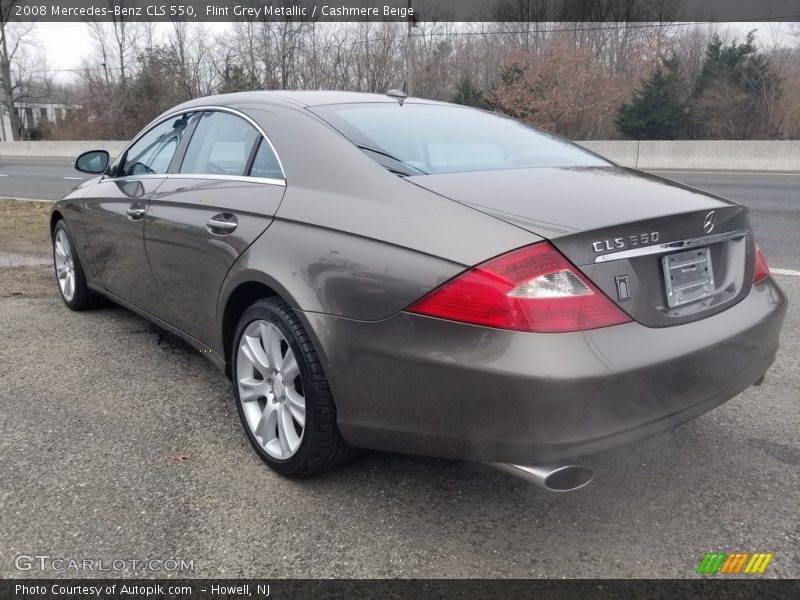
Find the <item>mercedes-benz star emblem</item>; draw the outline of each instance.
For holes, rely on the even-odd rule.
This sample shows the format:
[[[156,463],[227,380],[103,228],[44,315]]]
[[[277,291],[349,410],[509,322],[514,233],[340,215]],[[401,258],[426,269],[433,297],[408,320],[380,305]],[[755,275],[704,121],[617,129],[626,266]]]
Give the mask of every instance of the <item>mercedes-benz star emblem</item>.
[[[711,233],[715,227],[716,217],[716,212],[711,210],[705,217],[703,223],[703,228],[706,233]]]

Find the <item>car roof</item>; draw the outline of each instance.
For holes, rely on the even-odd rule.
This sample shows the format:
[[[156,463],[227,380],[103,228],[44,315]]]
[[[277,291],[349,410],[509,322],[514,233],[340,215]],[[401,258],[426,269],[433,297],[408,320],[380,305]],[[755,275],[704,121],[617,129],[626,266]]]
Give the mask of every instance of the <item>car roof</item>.
[[[205,106],[209,105],[228,106],[247,104],[283,105],[298,108],[335,104],[360,103],[392,103],[398,100],[383,94],[341,91],[301,90],[260,90],[254,91],[237,92],[197,98],[183,104],[168,111],[169,113],[195,106]],[[418,104],[448,104],[441,102],[418,98],[407,98],[406,102]]]
[[[397,100],[383,94],[342,91],[300,90],[274,90],[270,91],[245,92],[241,95],[252,95],[253,99],[259,98],[268,99],[280,99],[306,107],[330,104],[367,102],[397,102]]]

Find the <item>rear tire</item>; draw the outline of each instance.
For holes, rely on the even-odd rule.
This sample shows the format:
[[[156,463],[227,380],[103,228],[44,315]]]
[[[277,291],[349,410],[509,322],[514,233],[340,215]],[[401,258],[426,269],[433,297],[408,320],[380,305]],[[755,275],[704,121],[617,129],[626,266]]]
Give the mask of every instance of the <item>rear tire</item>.
[[[52,237],[54,269],[60,295],[66,306],[74,311],[80,311],[96,308],[102,304],[102,299],[88,288],[85,274],[76,251],[76,246],[63,218],[55,224]]]
[[[257,453],[271,469],[284,476],[305,477],[333,468],[351,458],[356,452],[341,436],[336,421],[336,409],[330,389],[316,350],[294,311],[281,298],[273,297],[257,301],[244,312],[237,327],[232,349],[232,372],[237,408],[247,436]]]

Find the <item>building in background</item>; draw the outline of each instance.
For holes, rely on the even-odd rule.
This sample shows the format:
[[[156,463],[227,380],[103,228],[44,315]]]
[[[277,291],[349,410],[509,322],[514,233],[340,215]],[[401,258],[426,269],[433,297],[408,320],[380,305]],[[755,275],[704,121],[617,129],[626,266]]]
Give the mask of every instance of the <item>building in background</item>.
[[[52,102],[44,100],[35,102],[19,102],[15,108],[21,128],[19,139],[23,140],[38,139],[49,137],[48,133],[62,127],[67,121],[76,119],[81,110],[81,105]],[[0,117],[0,141],[12,141],[10,118],[4,112]]]

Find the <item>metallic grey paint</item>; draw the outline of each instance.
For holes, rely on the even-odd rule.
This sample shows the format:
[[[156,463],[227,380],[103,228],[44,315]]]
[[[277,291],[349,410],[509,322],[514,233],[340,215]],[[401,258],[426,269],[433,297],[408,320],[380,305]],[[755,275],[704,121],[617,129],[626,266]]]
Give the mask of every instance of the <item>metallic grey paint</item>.
[[[297,312],[321,356],[336,401],[340,430],[352,445],[388,450],[493,461],[547,461],[593,452],[670,428],[717,406],[761,378],[774,359],[786,300],[771,278],[751,286],[754,244],[745,207],[662,179],[618,167],[521,169],[400,178],[384,169],[304,107],[337,102],[395,102],[386,96],[317,92],[253,92],[198,99],[175,108],[156,120],[172,118],[184,111],[219,107],[246,116],[273,144],[286,181],[217,176],[149,175],[117,179],[105,176],[84,182],[54,205],[54,217],[66,219],[91,287],[187,339],[222,369],[229,363],[231,349],[223,321],[240,291],[257,283],[284,298]],[[635,321],[626,324],[576,333],[538,334],[498,330],[414,315],[403,310],[442,283],[484,260],[547,238]],[[714,234],[740,230],[747,235],[711,245],[711,261],[721,283],[707,305],[666,306],[657,253],[597,261],[593,241],[658,230],[660,244],[704,236],[704,216],[716,210]],[[624,276],[632,299],[618,300],[617,280]],[[232,232],[210,228],[209,220],[236,223]]]
[[[604,450],[678,425],[725,402],[759,379],[774,361],[786,299],[770,278],[755,286],[747,298],[729,310],[694,323],[664,328],[652,328],[633,323],[575,333],[539,334],[497,330],[424,317],[403,312],[379,323],[368,323],[319,314],[304,313],[335,376],[331,381],[336,397],[348,399],[338,405],[340,430],[356,446],[421,454],[527,464],[559,460]]]
[[[164,307],[164,314],[155,314],[208,345],[215,341],[217,297],[231,267],[252,242],[268,228],[284,194],[284,186],[239,181],[189,178],[176,175],[166,180],[152,197],[145,222],[144,242],[151,271]],[[216,216],[236,227],[230,231],[216,230],[208,224]]]

